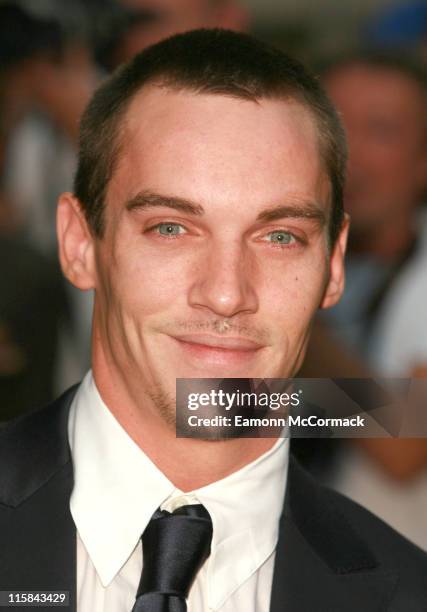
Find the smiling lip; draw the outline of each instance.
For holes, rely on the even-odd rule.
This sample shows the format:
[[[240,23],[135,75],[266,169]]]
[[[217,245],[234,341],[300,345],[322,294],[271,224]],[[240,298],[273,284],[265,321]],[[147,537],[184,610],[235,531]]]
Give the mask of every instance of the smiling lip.
[[[187,335],[174,336],[174,339],[182,343],[193,345],[203,348],[214,349],[226,351],[245,352],[255,351],[264,347],[256,342],[244,338],[234,337],[221,337],[213,335],[203,334],[185,334]]]

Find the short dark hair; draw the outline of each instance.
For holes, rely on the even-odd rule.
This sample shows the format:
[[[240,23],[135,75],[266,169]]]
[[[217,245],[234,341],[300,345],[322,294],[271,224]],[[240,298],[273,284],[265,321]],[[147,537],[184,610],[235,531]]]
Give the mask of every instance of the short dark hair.
[[[298,101],[312,113],[317,124],[321,156],[331,183],[332,203],[330,226],[330,242],[334,243],[343,222],[343,187],[347,152],[344,132],[336,112],[317,79],[308,72],[302,64],[281,52],[246,34],[217,29],[201,29],[173,36],[142,51],[132,61],[118,69],[94,94],[82,117],[78,165],[74,186],[75,195],[79,200],[93,234],[101,239],[104,228],[103,212],[107,187],[122,147],[121,130],[124,116],[133,97],[147,84],[154,84],[177,90],[187,90],[202,94],[215,94],[253,101],[265,98],[284,98]]]

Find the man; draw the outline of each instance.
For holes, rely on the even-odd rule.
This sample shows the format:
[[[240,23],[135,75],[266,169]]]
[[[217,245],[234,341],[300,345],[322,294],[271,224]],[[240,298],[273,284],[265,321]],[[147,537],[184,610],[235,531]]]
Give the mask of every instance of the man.
[[[110,10],[106,11],[104,2],[94,5],[91,18],[96,24],[94,41],[97,60],[100,65],[110,72],[122,63],[129,61],[138,53],[147,47],[174,34],[200,28],[225,28],[238,31],[247,31],[250,25],[250,11],[237,0],[117,0],[110,3]],[[104,27],[99,27],[100,20]]]
[[[327,70],[324,81],[327,90],[342,116],[349,143],[349,162],[345,193],[345,206],[352,219],[347,266],[347,286],[342,302],[328,313],[336,329],[368,362],[379,374],[395,376],[410,376],[415,368],[427,362],[427,336],[423,326],[424,312],[420,306],[427,293],[424,270],[427,259],[427,219],[420,206],[427,184],[426,108],[427,94],[427,73],[423,64],[412,58],[384,52],[357,54],[341,59]]]
[[[339,304],[324,314],[335,338],[323,337],[317,332],[312,335],[308,354],[311,364],[304,374],[314,376],[382,376],[409,377],[421,375],[427,361],[427,327],[425,323],[425,303],[427,299],[427,217],[422,202],[426,192],[427,172],[427,75],[424,63],[411,56],[381,51],[359,53],[341,57],[326,69],[323,80],[329,94],[340,113],[348,136],[349,160],[344,204],[352,219],[346,267],[346,290]],[[328,481],[342,492],[364,505],[414,542],[427,550],[427,443],[426,439],[396,440],[364,439],[351,446],[345,444],[345,454],[336,459],[337,473]],[[341,353],[350,349],[373,374],[361,371],[357,363],[347,364]]]
[[[361,610],[421,610],[426,602],[426,556],[368,513],[334,493],[321,489],[289,458],[287,439],[240,438],[214,441],[175,438],[175,379],[182,377],[289,377],[300,368],[315,310],[337,303],[343,288],[343,258],[348,224],[341,209],[346,146],[336,114],[317,82],[298,63],[247,36],[226,31],[199,30],[175,36],[143,52],[98,90],[84,115],[75,192],[61,196],[58,213],[60,256],[65,276],[83,291],[95,287],[92,373],[49,408],[3,431],[1,445],[1,532],[0,573],[2,590],[70,590],[72,609],[87,610],[202,611]]]

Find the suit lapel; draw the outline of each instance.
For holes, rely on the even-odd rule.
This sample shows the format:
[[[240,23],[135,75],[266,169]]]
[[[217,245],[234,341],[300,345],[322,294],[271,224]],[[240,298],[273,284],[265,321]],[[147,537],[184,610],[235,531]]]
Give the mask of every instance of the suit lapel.
[[[2,539],[0,549],[0,581],[2,590],[57,590],[70,592],[70,612],[76,611],[76,536],[75,527],[69,509],[69,500],[73,485],[73,472],[67,434],[68,413],[76,388],[74,387],[47,408],[17,421],[0,431],[0,531]]]
[[[324,491],[300,468],[295,459],[291,458],[284,511],[281,519],[280,532],[276,555],[270,612],[341,612],[345,610],[349,612],[377,612],[384,609],[385,601],[396,580],[396,576],[381,569],[371,551],[337,510]]]

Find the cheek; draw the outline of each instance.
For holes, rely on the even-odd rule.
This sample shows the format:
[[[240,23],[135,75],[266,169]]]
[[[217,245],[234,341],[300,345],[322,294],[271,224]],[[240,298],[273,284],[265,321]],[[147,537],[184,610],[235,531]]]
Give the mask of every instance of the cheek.
[[[166,257],[133,249],[129,249],[116,258],[114,267],[111,271],[115,295],[120,297],[121,306],[123,310],[138,317],[152,315],[169,309],[181,296],[185,295],[187,274],[186,269],[187,264],[183,258]]]
[[[314,254],[299,261],[294,260],[281,267],[281,271],[270,269],[264,285],[264,303],[266,309],[275,320],[277,329],[288,335],[299,334],[301,330],[305,330],[313,317],[321,302],[325,290],[327,275],[327,260],[324,254],[317,253],[317,256]]]

